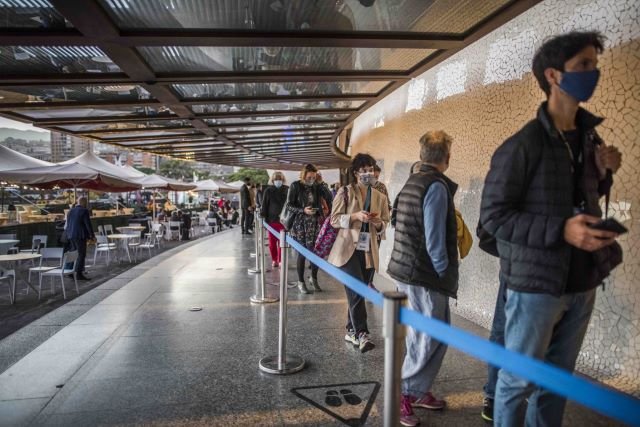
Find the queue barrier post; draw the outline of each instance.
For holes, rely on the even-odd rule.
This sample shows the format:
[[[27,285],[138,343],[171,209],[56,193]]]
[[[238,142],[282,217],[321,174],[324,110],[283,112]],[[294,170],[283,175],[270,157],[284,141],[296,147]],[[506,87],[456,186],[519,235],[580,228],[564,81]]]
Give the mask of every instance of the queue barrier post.
[[[402,354],[404,346],[404,340],[406,333],[406,327],[400,323],[400,307],[406,304],[407,297],[406,294],[399,292],[385,292],[383,295],[383,334],[385,346],[384,349],[384,406],[383,423],[384,427],[392,427],[397,426],[400,418],[401,380]]]
[[[262,224],[262,221],[258,219],[256,222],[256,240],[258,243],[257,248],[258,250],[256,259],[259,260],[258,268],[260,276],[260,282],[259,293],[250,297],[250,302],[258,304],[263,304],[274,303],[280,300],[276,297],[269,297],[266,295],[265,272],[265,264],[264,235],[265,230]]]
[[[288,257],[288,253],[289,245],[286,238],[287,233],[284,229],[280,234],[281,265],[280,276],[280,294],[279,317],[278,348],[278,354],[274,356],[267,356],[259,361],[259,369],[266,373],[280,375],[296,373],[302,370],[305,366],[305,361],[301,357],[287,354],[286,342],[287,338],[287,301]]]
[[[260,250],[262,245],[260,241],[260,227],[262,226],[261,222],[258,218],[258,212],[254,216],[255,220],[254,221],[255,226],[254,227],[255,249],[255,268],[248,269],[248,273],[253,274],[258,274],[261,272],[260,265]]]

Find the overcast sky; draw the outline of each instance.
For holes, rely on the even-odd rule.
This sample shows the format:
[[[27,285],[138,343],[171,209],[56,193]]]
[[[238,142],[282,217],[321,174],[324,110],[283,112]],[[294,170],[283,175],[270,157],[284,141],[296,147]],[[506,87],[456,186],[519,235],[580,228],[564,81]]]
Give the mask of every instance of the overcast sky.
[[[30,130],[42,132],[49,132],[43,129],[34,127],[32,125],[1,117],[0,116],[0,128],[12,128],[22,130]]]

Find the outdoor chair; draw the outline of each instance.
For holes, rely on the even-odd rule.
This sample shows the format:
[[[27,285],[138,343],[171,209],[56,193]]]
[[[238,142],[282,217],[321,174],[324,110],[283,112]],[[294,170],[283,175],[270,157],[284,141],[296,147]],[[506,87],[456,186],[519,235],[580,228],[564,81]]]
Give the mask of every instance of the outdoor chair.
[[[42,248],[46,248],[47,246],[48,235],[33,235],[32,238],[32,244],[31,249],[24,249],[19,251],[22,253],[39,253]]]
[[[174,235],[177,235],[177,240],[180,240],[181,234],[181,229],[182,223],[179,221],[170,221],[169,224],[170,237],[172,241],[174,239]]]
[[[145,239],[143,243],[139,244],[138,248],[141,249],[146,249],[148,250],[149,258],[151,258],[152,254],[152,249],[156,248],[155,247],[156,239],[156,233],[152,231],[151,233],[147,233],[145,237]]]
[[[152,223],[151,227],[150,228],[151,232],[146,234],[148,235],[154,233],[155,243],[159,249],[160,247],[161,249],[161,245],[163,237],[163,224],[159,223]]]
[[[13,304],[15,299],[16,275],[14,270],[6,270],[0,268],[0,283],[7,283],[9,289],[10,303]]]
[[[112,225],[110,224],[105,224],[104,226],[104,230],[106,235],[113,234],[114,234],[114,230]]]
[[[52,277],[52,287],[51,285],[52,294],[55,294],[55,278],[58,277],[60,278],[63,295],[63,299],[66,299],[66,293],[64,283],[64,276],[71,274],[73,278],[77,294],[79,295],[79,291],[77,279],[77,273],[75,272],[78,256],[78,252],[76,251],[65,252],[62,258],[61,264],[56,268],[40,273],[39,288],[39,295],[41,294],[42,282],[44,277]],[[67,264],[71,264],[71,268],[67,268]]]
[[[141,234],[139,231],[135,230],[125,230],[124,234],[137,236],[127,241],[127,244],[129,248],[133,250],[134,254],[134,262],[137,262],[137,255],[138,249],[141,243]]]
[[[106,254],[106,265],[109,265],[110,261],[110,257],[111,251],[115,251],[116,247],[114,243],[109,243],[107,236],[103,235],[96,235],[96,243],[94,252],[93,265],[95,267],[98,253],[102,253]]]
[[[39,275],[43,272],[49,271],[55,269],[59,267],[63,257],[64,248],[43,248],[41,251],[41,257],[39,260],[39,265],[34,267],[29,268],[28,273],[28,278],[27,278],[29,285],[31,282],[31,277],[32,273],[36,273]],[[27,286],[27,295],[29,292],[30,287]],[[38,296],[40,299],[40,290]]]
[[[98,234],[102,236],[105,236],[106,235],[103,225],[98,225]]]

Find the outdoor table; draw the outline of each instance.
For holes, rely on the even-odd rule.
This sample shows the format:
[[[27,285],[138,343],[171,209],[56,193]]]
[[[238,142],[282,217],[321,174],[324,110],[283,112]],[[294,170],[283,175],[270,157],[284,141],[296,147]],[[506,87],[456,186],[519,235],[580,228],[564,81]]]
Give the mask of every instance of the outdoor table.
[[[9,249],[13,247],[20,242],[18,241],[20,240],[15,240],[11,239],[7,240],[8,239],[4,239],[0,240],[0,255],[3,255],[7,253]]]
[[[10,254],[0,255],[0,263],[10,263],[15,264],[16,262],[28,260],[33,260],[37,259],[41,257],[41,255],[37,253],[19,253],[17,254]],[[27,281],[23,280],[28,286],[36,292],[39,291]],[[16,282],[18,278],[17,275],[17,270],[14,265],[13,269],[16,273]],[[15,304],[16,295],[13,295],[13,300]]]
[[[117,230],[121,232],[123,232],[126,230],[143,231],[147,228],[143,226],[133,226],[129,225],[131,226],[124,226],[116,227]]]
[[[111,234],[107,235],[108,239],[119,241],[122,249],[123,248],[127,255],[130,263],[131,261],[130,253],[128,244],[130,239],[136,238],[140,236],[129,234]],[[116,260],[119,262],[117,250],[116,252]]]

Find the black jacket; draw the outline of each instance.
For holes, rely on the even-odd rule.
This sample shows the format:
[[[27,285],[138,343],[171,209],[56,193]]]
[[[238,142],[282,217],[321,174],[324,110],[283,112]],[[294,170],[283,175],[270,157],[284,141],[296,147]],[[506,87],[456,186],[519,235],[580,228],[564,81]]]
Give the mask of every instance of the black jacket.
[[[292,183],[289,189],[287,198],[286,209],[291,212],[297,215],[304,213],[304,208],[309,206],[306,200],[304,200],[304,184],[299,180]],[[311,207],[318,209],[317,214],[320,215],[322,211],[322,207],[320,201],[321,193],[318,186],[314,184],[312,188],[314,196],[314,203]],[[331,206],[329,206],[329,210],[331,211]]]
[[[457,296],[458,282],[458,264],[457,231],[453,198],[458,186],[446,176],[431,166],[423,164],[419,172],[411,175],[396,198],[396,228],[393,249],[387,272],[394,279],[411,285],[422,286],[454,298]],[[423,201],[430,186],[437,181],[442,181],[448,189],[446,231],[446,245],[448,257],[448,268],[441,278],[436,271],[426,249]]]
[[[245,184],[243,184],[240,190],[240,204],[242,209],[247,209],[251,207],[251,200],[250,196],[249,191],[251,191],[249,187]]]
[[[482,194],[480,220],[483,228],[496,238],[500,260],[501,272],[505,277],[508,288],[521,292],[546,293],[557,296],[562,295],[567,287],[572,248],[564,239],[564,227],[566,220],[574,215],[574,188],[571,159],[568,148],[555,128],[543,102],[538,111],[537,119],[531,121],[499,147],[493,156]],[[576,120],[581,131],[584,165],[580,186],[585,199],[584,213],[600,217],[602,213],[599,205],[599,198],[610,189],[612,182],[610,174],[604,180],[600,180],[595,162],[595,148],[602,142],[594,128],[603,121],[583,109],[579,109]],[[588,274],[590,288],[597,286],[621,260],[621,248],[616,243],[592,254],[592,270]]]
[[[91,223],[89,210],[79,205],[77,205],[69,211],[68,216],[67,214],[66,232],[68,239],[73,240],[85,240],[94,238],[94,234]]]
[[[279,189],[274,186],[269,186],[264,191],[261,208],[261,216],[268,222],[266,223],[278,222],[282,211],[286,201],[289,187],[283,184]]]

